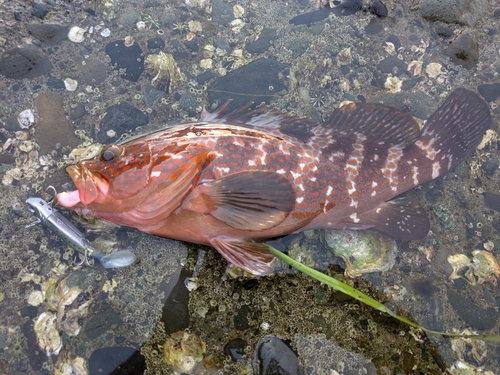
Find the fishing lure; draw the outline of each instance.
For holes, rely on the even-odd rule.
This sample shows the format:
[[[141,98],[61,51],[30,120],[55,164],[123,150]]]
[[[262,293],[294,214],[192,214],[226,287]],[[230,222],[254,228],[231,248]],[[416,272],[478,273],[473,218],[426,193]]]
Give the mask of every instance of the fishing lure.
[[[40,223],[46,226],[52,230],[71,247],[85,256],[84,261],[86,265],[94,265],[89,262],[89,257],[96,259],[105,268],[116,268],[129,266],[136,261],[136,255],[127,250],[120,250],[109,254],[105,254],[100,252],[90,245],[89,241],[84,237],[83,233],[78,230],[69,220],[58,211],[53,208],[51,204],[38,197],[30,197],[25,201],[29,206],[29,210],[36,216],[37,221],[27,226],[29,227],[35,224]]]

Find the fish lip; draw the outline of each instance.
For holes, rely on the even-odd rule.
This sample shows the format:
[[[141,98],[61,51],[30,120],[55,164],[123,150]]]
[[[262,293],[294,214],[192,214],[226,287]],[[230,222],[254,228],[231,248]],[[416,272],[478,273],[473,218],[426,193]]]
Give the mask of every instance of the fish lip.
[[[101,198],[107,194],[109,189],[109,184],[103,177],[96,173],[94,173],[88,169],[83,165],[79,163],[79,164],[69,166],[65,169],[70,176],[77,188],[80,202],[74,204],[88,205]]]

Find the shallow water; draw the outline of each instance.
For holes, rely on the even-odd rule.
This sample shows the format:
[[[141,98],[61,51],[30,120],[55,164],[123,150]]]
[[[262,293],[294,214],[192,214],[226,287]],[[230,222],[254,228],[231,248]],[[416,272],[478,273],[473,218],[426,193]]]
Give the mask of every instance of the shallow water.
[[[0,4],[1,36],[5,41],[2,52],[32,43],[37,52],[38,77],[19,66],[7,77],[0,75],[0,118],[2,130],[0,225],[0,374],[101,373],[109,372],[135,351],[133,359],[116,373],[174,373],[162,358],[166,339],[186,329],[207,346],[191,373],[253,373],[252,364],[259,341],[268,334],[277,336],[293,348],[306,374],[441,374],[458,361],[496,374],[500,359],[498,345],[478,341],[453,340],[416,331],[278,264],[276,276],[253,278],[233,272],[223,278],[226,262],[213,250],[143,234],[135,230],[72,217],[97,249],[131,248],[142,260],[129,268],[111,270],[74,264],[74,254],[59,238],[41,225],[24,229],[34,218],[23,202],[33,194],[51,198],[44,190],[51,184],[59,191],[74,188],[64,170],[70,150],[83,141],[113,142],[124,132],[144,132],[196,118],[203,105],[212,110],[231,97],[237,103],[266,101],[274,108],[321,120],[344,100],[379,102],[394,106],[425,120],[455,87],[476,89],[478,85],[498,82],[500,41],[500,20],[493,16],[493,3],[471,31],[477,35],[479,50],[478,62],[468,69],[446,56],[450,43],[465,27],[452,24],[447,26],[454,36],[445,37],[444,25],[423,20],[414,1],[384,1],[390,13],[384,20],[361,10],[348,15],[333,12],[309,25],[292,17],[319,10],[314,3],[274,1],[213,1],[209,9],[207,1],[171,1],[115,2],[47,2],[48,12],[43,23],[88,28],[81,44],[67,40],[39,42],[28,33],[28,25],[43,22],[31,15],[31,3],[20,1]],[[487,250],[500,260],[499,212],[485,206],[483,192],[498,193],[500,171],[488,175],[484,162],[500,163],[496,137],[446,175],[407,193],[426,207],[431,220],[431,233],[422,241],[398,242],[399,251],[393,269],[344,280],[430,329],[499,333],[498,312],[500,301],[496,276],[463,269],[453,281],[449,255],[464,254],[472,262],[474,250]],[[310,265],[341,277],[346,263],[332,254],[320,230],[282,238],[274,244]],[[146,57],[161,51],[173,54],[179,71],[170,70],[170,80],[155,88],[150,85],[157,73],[142,67]],[[134,119],[129,129],[106,128],[113,110]],[[29,109],[34,113],[34,123],[22,130],[17,123],[18,114]],[[491,102],[494,130],[498,131],[498,98]],[[68,91],[62,81],[68,77],[79,83],[74,91]],[[129,103],[138,113],[125,106],[109,108],[117,103]],[[253,44],[258,35],[271,43]],[[422,71],[416,75],[417,65],[412,61],[422,61]],[[204,345],[193,338],[197,351]],[[14,12],[19,12],[20,22],[13,18]]]

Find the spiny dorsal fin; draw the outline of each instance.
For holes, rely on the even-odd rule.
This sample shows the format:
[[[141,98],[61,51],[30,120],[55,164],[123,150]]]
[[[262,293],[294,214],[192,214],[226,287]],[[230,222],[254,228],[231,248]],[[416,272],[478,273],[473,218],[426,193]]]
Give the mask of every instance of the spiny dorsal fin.
[[[401,149],[415,142],[418,138],[420,134],[420,128],[417,121],[411,116],[395,108],[376,103],[350,103],[335,110],[325,122],[314,130],[315,134],[320,135],[319,133],[327,134],[340,142],[351,143],[360,143],[382,148],[387,148],[395,146]]]
[[[221,123],[240,126],[260,130],[273,132],[277,130],[283,133],[297,138],[306,141],[313,135],[309,130],[319,125],[308,118],[304,118],[297,116],[292,116],[287,113],[282,113],[278,110],[269,110],[269,107],[265,105],[256,108],[252,108],[253,102],[250,102],[233,110],[227,110],[230,101],[226,101],[223,105],[218,108],[215,112],[210,113],[203,109],[199,119],[200,122],[215,123]]]

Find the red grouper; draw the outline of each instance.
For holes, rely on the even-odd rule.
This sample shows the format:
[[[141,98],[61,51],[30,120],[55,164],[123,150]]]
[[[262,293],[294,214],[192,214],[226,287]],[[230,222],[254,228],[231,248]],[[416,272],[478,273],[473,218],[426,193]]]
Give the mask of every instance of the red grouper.
[[[257,275],[269,274],[274,257],[262,241],[269,238],[319,228],[374,230],[396,239],[413,240],[423,238],[428,232],[430,224],[424,209],[406,198],[393,198],[409,189],[438,177],[447,172],[474,150],[491,124],[488,104],[474,92],[461,88],[453,91],[439,108],[430,116],[422,130],[413,117],[392,107],[374,103],[351,103],[336,109],[324,123],[320,124],[263,107],[252,109],[247,105],[230,112],[227,102],[214,113],[203,111],[198,122],[177,125],[118,144],[106,146],[95,159],[81,161],[66,168],[78,190],[57,194],[56,201],[61,205],[86,215],[90,215],[156,235],[214,247],[231,263]]]

